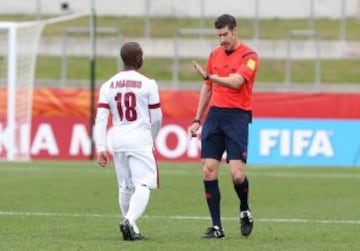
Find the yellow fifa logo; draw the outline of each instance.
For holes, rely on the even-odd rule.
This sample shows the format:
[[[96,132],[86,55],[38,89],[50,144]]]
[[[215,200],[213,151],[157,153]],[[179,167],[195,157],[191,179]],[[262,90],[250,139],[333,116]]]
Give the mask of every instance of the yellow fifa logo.
[[[251,69],[252,70],[256,69],[255,68],[255,61],[253,59],[249,59],[247,63],[247,67]]]

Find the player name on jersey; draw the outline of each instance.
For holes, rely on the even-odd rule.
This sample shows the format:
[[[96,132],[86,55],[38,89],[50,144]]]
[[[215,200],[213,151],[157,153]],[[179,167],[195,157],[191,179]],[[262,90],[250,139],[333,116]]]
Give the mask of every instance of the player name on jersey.
[[[140,88],[142,87],[142,83],[141,81],[133,80],[125,80],[124,79],[120,80],[112,81],[110,85],[110,89],[125,88]]]

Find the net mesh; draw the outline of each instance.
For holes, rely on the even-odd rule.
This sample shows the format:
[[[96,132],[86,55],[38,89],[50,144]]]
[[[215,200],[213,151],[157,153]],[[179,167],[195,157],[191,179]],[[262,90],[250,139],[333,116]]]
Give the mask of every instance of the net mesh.
[[[31,22],[0,22],[0,160],[31,160],[31,139],[32,107],[34,83],[37,53],[42,31],[45,26],[88,16],[90,14],[86,12],[84,13],[77,13]]]
[[[32,98],[34,83],[34,75],[37,51],[41,34],[44,24],[43,22],[7,23],[0,23],[0,159],[15,160],[26,160],[30,159],[30,148],[29,144],[30,140],[32,109]]]

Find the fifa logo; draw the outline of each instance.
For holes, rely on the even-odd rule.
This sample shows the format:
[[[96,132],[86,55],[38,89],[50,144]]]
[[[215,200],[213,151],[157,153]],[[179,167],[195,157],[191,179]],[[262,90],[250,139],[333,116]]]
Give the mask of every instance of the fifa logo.
[[[315,157],[322,156],[330,158],[335,156],[333,145],[331,139],[333,133],[325,130],[320,130],[300,129],[292,130],[282,129],[284,130],[276,129],[264,129],[260,131],[260,147],[259,151],[261,156],[269,156],[273,154],[278,154],[282,157],[303,157],[301,156]]]

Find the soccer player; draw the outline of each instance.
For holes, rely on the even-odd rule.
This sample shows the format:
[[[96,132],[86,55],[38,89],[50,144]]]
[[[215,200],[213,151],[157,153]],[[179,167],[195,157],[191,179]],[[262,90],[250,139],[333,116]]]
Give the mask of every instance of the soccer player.
[[[258,57],[257,53],[239,40],[236,19],[227,13],[218,17],[214,24],[221,45],[212,51],[208,59],[205,71],[200,65],[194,61],[193,66],[198,73],[205,81],[200,92],[199,101],[195,118],[189,128],[189,134],[196,135],[201,125],[201,119],[207,107],[209,108],[201,133],[201,153],[204,185],[206,198],[212,221],[212,226],[207,229],[203,238],[223,238],[225,234],[221,221],[220,206],[220,191],[218,183],[218,172],[222,157],[225,151],[234,189],[239,199],[240,231],[243,236],[249,236],[253,228],[253,218],[248,204],[249,182],[245,172],[245,168],[247,157],[248,135],[248,126],[252,119],[252,104],[251,99],[253,87],[258,67]]]
[[[162,112],[160,108],[160,101],[158,87],[156,81],[145,76],[138,71],[143,63],[143,52],[141,46],[135,42],[129,42],[122,45],[120,54],[124,65],[124,69],[113,76],[100,87],[95,125],[97,160],[98,164],[103,167],[107,166],[110,160],[109,156],[106,150],[106,131],[109,114],[112,113],[112,128],[111,142],[115,169],[119,190],[119,203],[121,212],[124,219],[120,224],[120,230],[124,240],[129,241],[145,239],[136,224],[136,220],[143,214],[149,201],[150,190],[158,188],[158,171],[153,149],[155,139],[159,131],[162,120]]]

